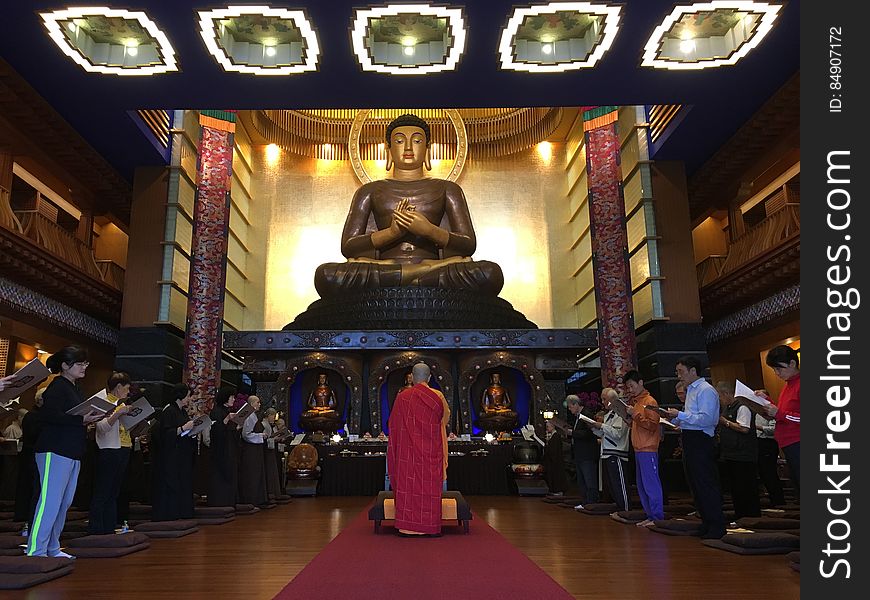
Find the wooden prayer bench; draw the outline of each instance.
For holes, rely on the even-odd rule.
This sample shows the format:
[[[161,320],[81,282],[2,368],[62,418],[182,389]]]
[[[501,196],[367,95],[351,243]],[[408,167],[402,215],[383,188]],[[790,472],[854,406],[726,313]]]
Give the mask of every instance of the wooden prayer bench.
[[[454,521],[463,528],[464,533],[469,533],[469,521],[473,518],[470,508],[461,493],[456,491],[442,492],[441,506],[442,514],[442,522],[447,521],[449,525]],[[377,535],[380,531],[381,521],[395,519],[395,508],[394,493],[390,491],[381,491],[369,512],[369,520],[374,521],[374,531]]]

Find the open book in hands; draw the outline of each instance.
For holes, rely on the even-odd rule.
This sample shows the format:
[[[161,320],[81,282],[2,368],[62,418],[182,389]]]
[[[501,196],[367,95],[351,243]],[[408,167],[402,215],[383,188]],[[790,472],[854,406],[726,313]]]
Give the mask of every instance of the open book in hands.
[[[83,417],[93,412],[101,413],[105,415],[116,408],[116,405],[108,401],[107,396],[107,391],[102,389],[87,400],[67,411],[67,414],[74,415],[78,415]]]
[[[254,408],[250,403],[245,403],[237,412],[229,414],[230,420],[240,426],[242,426],[247,418],[251,414],[255,412]]]
[[[213,422],[208,415],[199,415],[193,419],[193,428],[184,431],[179,435],[189,437],[194,437],[203,431],[211,427]]]
[[[15,373],[10,378],[4,378],[4,385],[0,386],[3,388],[0,392],[0,406],[6,407],[9,401],[19,396],[25,391],[47,379],[50,373],[48,369],[40,362],[38,358],[34,358]]]

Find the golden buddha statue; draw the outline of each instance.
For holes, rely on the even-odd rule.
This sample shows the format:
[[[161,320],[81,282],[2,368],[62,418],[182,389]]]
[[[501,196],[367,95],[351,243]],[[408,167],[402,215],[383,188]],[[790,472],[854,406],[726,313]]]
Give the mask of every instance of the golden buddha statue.
[[[307,410],[303,412],[300,418],[300,424],[305,431],[321,431],[326,433],[337,431],[340,427],[340,417],[337,411],[337,402],[335,393],[329,384],[325,373],[320,373],[316,385],[309,394],[307,402]]]
[[[316,269],[315,286],[322,299],[338,297],[352,290],[413,286],[469,290],[496,297],[503,286],[503,275],[499,265],[488,261],[474,261],[470,258],[476,248],[476,239],[465,197],[461,188],[452,181],[425,177],[424,169],[431,170],[429,154],[430,129],[427,123],[415,115],[405,114],[392,121],[387,128],[386,143],[388,151],[386,168],[393,171],[393,178],[366,183],[355,194],[342,234],[341,249],[348,262],[324,264]]]
[[[401,387],[400,391],[404,389],[410,388],[414,386],[413,378],[413,374],[409,371],[405,376],[404,381]]]
[[[499,372],[491,375],[490,383],[484,390],[481,397],[481,414],[479,418],[479,425],[488,431],[502,432],[512,430],[517,424],[517,413],[511,409],[511,402],[508,390],[502,385]]]

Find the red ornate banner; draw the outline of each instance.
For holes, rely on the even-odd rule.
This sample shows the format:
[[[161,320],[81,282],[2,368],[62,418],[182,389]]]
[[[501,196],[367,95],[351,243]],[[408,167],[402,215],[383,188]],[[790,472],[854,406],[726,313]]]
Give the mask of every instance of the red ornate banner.
[[[210,411],[219,382],[221,341],[224,305],[233,149],[233,135],[229,120],[220,128],[212,126],[219,120],[206,115],[202,121],[197,170],[197,188],[195,201],[187,311],[184,379],[192,389],[197,403],[201,410]]]
[[[637,366],[637,357],[627,243],[625,210],[620,163],[619,144],[615,107],[596,107],[595,111],[586,111],[587,125],[595,123],[598,127],[584,127],[586,147],[594,283],[596,299],[599,348],[603,386],[615,386],[618,377]]]

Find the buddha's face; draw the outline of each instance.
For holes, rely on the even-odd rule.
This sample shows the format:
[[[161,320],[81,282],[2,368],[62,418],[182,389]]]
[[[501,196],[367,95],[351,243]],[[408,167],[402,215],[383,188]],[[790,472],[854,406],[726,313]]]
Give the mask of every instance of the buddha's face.
[[[424,161],[427,149],[425,132],[420,128],[415,126],[400,126],[393,129],[390,139],[389,151],[396,169],[407,170],[420,168]]]

